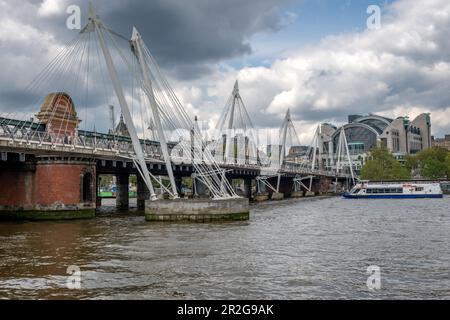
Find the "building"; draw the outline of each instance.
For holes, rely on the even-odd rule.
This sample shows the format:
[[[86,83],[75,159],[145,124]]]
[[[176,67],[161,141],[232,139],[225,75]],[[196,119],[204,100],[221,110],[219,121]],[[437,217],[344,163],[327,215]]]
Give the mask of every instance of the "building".
[[[114,135],[126,137],[130,137],[130,135],[127,126],[124,121],[123,114],[121,114],[119,123],[117,125],[114,131],[113,132],[110,128],[109,133],[109,134]]]
[[[288,153],[285,158],[285,161],[293,163],[300,162],[303,160],[301,159],[307,159],[311,151],[311,147],[309,146],[291,146],[288,151]]]
[[[318,135],[320,149],[318,153],[319,166],[323,168],[335,166],[337,161],[339,140],[342,130],[344,130],[349,152],[353,163],[357,169],[363,165],[371,149],[377,146],[383,146],[390,150],[399,161],[403,161],[408,154],[415,154],[432,146],[431,127],[431,119],[430,114],[421,114],[412,121],[406,116],[393,119],[373,114],[364,116],[360,115],[349,115],[347,124],[339,128],[327,123],[321,125]]]
[[[47,133],[46,137],[54,142],[69,144],[78,136],[78,126],[81,121],[78,117],[73,100],[66,92],[55,92],[55,93],[51,93],[46,96],[39,112],[36,116],[40,124],[44,125]]]
[[[444,138],[435,138],[433,135],[432,140],[432,146],[435,147],[440,147],[445,148],[450,151],[450,134],[446,134]]]

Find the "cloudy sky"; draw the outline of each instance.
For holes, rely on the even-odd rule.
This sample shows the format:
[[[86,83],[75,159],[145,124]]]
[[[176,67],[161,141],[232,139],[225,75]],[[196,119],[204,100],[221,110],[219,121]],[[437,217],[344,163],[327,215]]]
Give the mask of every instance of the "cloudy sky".
[[[118,33],[129,36],[133,25],[137,27],[179,97],[188,110],[213,128],[232,89],[235,79],[239,80],[242,95],[255,126],[278,128],[287,109],[291,109],[297,130],[303,143],[307,143],[317,122],[345,123],[347,114],[377,113],[390,117],[408,115],[412,118],[423,112],[432,112],[433,134],[440,136],[450,131],[450,2],[446,0],[399,0],[393,1],[361,0],[136,0],[98,0],[93,2],[104,23]],[[0,0],[0,113],[11,112],[11,106],[19,106],[26,97],[23,90],[54,56],[62,45],[77,35],[77,30],[66,29],[67,7],[74,3],[82,8],[82,21],[86,22],[88,2],[79,0]],[[381,27],[377,30],[368,30],[366,25],[368,5],[377,4],[382,8]],[[108,128],[105,105],[94,104],[88,112],[92,115],[104,115],[96,120],[97,127]],[[93,126],[94,122],[84,121],[85,126]]]

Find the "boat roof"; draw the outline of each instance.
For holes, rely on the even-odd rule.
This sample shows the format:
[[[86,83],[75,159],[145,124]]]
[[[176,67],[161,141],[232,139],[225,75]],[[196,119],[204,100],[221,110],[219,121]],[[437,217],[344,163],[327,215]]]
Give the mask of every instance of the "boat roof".
[[[365,184],[371,186],[380,186],[399,185],[433,185],[440,184],[440,182],[434,182],[428,181],[430,182],[425,181],[419,182],[408,181],[398,182],[400,181],[394,182],[386,182],[362,181],[361,184]]]
[[[359,180],[359,183],[379,184],[395,184],[416,183],[425,184],[439,183],[450,182],[447,180],[443,180],[445,179],[439,180],[419,179],[413,179],[411,180],[404,180],[400,181],[396,180]]]

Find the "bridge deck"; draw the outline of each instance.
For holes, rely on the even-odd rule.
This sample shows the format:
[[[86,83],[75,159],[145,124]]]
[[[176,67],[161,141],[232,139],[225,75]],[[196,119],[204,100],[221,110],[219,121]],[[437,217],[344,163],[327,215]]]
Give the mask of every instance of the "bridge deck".
[[[65,156],[78,156],[87,157],[99,160],[133,161],[134,153],[130,138],[124,137],[120,137],[112,135],[85,131],[79,131],[79,136],[75,141],[71,143],[62,139],[57,139],[53,142],[44,132],[40,132],[41,129],[38,124],[30,121],[15,121],[8,119],[0,118],[0,125],[20,125],[24,128],[37,128],[33,135],[29,135],[21,129],[14,132],[8,132],[4,128],[0,135],[0,151],[5,152],[22,153],[38,155]],[[308,175],[327,177],[350,178],[350,175],[341,173],[337,175],[334,171],[318,170],[312,170],[300,164],[286,162],[281,169],[273,168],[269,166],[245,163],[243,164],[237,164],[223,163],[219,164],[222,168],[232,170],[257,170],[259,174],[266,176],[281,174],[288,176],[310,176]],[[158,141],[142,140],[141,141],[145,154],[145,158],[148,163],[164,163],[160,150]],[[179,161],[173,161],[173,165],[192,165],[191,159],[183,159]]]

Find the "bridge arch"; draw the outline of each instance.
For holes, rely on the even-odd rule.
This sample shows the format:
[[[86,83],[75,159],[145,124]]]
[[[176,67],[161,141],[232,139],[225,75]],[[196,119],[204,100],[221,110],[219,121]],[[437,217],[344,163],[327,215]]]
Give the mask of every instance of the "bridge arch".
[[[334,153],[336,153],[338,144],[339,136],[342,130],[345,130],[345,132],[351,155],[352,154],[360,154],[368,151],[377,145],[377,143],[380,138],[380,133],[376,129],[369,125],[362,123],[351,123],[345,125],[339,129],[332,135],[332,139],[334,147]]]
[[[360,123],[368,125],[378,131],[378,134],[382,134],[385,129],[391,124],[392,120],[389,120],[383,117],[375,115],[370,115],[368,116],[367,116],[356,119],[354,123]]]

